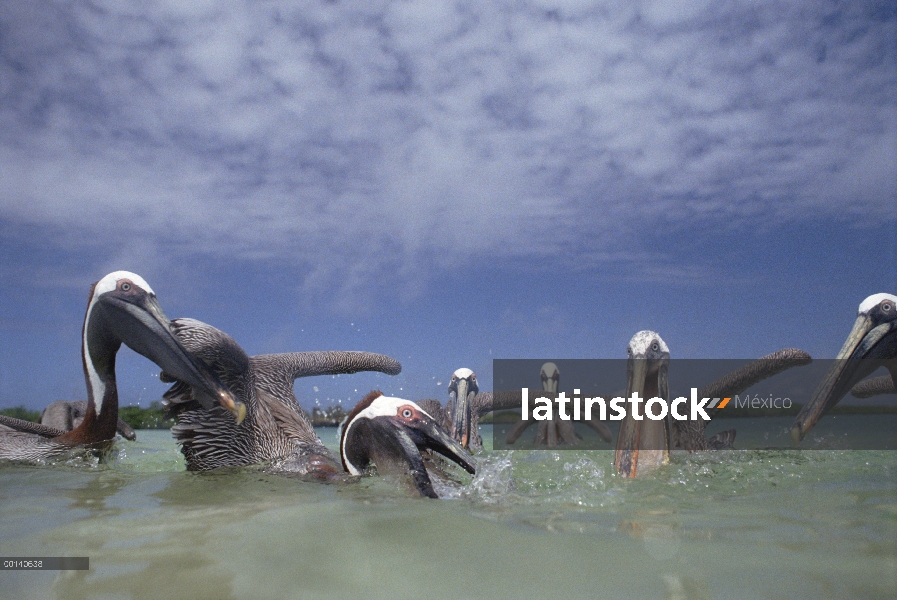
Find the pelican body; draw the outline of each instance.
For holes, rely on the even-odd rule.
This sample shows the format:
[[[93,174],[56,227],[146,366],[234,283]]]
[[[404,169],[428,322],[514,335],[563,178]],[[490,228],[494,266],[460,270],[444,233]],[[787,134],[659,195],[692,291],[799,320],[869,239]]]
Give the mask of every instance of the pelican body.
[[[562,444],[572,444],[581,439],[575,431],[573,424],[569,421],[555,420],[548,420],[539,423],[535,440],[535,445],[545,445],[552,447]],[[557,365],[553,362],[547,362],[540,368],[540,378],[544,392],[554,394],[558,392],[560,375]],[[521,420],[509,433],[506,440],[508,444],[513,444],[519,436],[534,421],[530,420]]]
[[[276,469],[315,476],[328,477],[341,472],[340,464],[323,445],[294,394],[293,383],[296,378],[315,375],[352,373],[360,371],[379,371],[394,375],[401,371],[401,364],[388,356],[365,352],[302,352],[249,356],[230,335],[212,326],[196,320],[183,318],[172,321],[172,330],[190,353],[207,364],[247,407],[246,420],[237,426],[220,410],[206,408],[195,402],[193,387],[179,381],[163,396],[163,402],[178,422],[172,429],[190,470],[206,470],[229,466],[236,467],[270,462]],[[177,379],[164,372],[160,379],[171,381]]]
[[[401,365],[390,357],[376,353],[335,351],[286,353],[249,356],[232,337],[212,326],[192,319],[177,319],[171,323],[175,335],[193,355],[205,362],[247,406],[246,419],[239,425],[233,423],[218,409],[207,409],[195,402],[191,386],[177,381],[162,399],[178,422],[172,430],[191,471],[267,463],[272,470],[323,480],[341,479],[346,471],[351,475],[361,474],[373,463],[381,473],[407,472],[412,475],[417,491],[424,496],[436,497],[429,479],[419,468],[420,449],[445,450],[450,459],[455,455],[466,469],[474,467],[462,448],[450,446],[443,432],[430,430],[432,418],[422,411],[412,419],[403,419],[394,410],[392,415],[384,414],[382,394],[370,395],[356,405],[342,426],[340,456],[336,457],[323,445],[292,391],[295,378],[318,375],[377,371],[395,375],[401,371]],[[174,378],[164,372],[160,378],[169,381]]]
[[[57,435],[54,428],[34,428],[32,424],[19,427],[7,420],[2,422],[19,430],[0,432],[0,459],[37,460],[58,456],[79,448],[91,448],[102,452],[110,447],[118,426],[118,397],[115,373],[115,356],[123,343],[194,387],[199,401],[210,408],[217,403],[239,419],[245,409],[202,362],[191,357],[175,337],[152,289],[139,275],[124,271],[116,271],[105,276],[91,287],[82,332],[82,361],[88,393],[87,407],[82,422],[70,431]]]

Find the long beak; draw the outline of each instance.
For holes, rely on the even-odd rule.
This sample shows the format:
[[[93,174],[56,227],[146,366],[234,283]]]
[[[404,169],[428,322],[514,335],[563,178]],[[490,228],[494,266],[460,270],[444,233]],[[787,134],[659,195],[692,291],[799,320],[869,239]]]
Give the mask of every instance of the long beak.
[[[615,466],[621,475],[628,478],[636,476],[638,459],[639,446],[640,424],[628,413],[621,423],[616,449]],[[631,396],[634,390],[638,390],[640,394],[643,389],[647,371],[647,361],[643,359],[632,359],[630,363],[627,390],[627,397]]]
[[[238,424],[242,421],[246,413],[245,405],[237,400],[229,389],[225,387],[202,361],[191,356],[172,333],[170,323],[154,296],[146,295],[134,304],[112,296],[104,296],[98,305],[103,307],[106,326],[124,343],[132,349],[160,366],[166,373],[191,386],[200,393],[196,394],[197,400],[206,408],[211,408],[217,403],[234,415]]]
[[[642,421],[635,420],[627,408],[627,417],[621,423],[616,449],[615,463],[618,473],[627,478],[632,478],[650,471],[669,461],[668,447],[669,435],[666,423],[649,419],[644,415],[644,402],[641,406]],[[647,386],[651,361],[641,358],[632,358],[630,364],[627,391],[627,399],[636,391],[644,401],[654,396],[668,398],[666,371],[666,364],[658,367],[656,388]]]
[[[426,497],[439,498],[434,489],[420,451],[427,449],[437,452],[458,464],[470,473],[475,474],[476,465],[474,460],[457,441],[453,439],[431,419],[426,417],[412,426],[392,418],[387,418],[389,425],[383,428],[377,428],[372,431],[380,431],[384,438],[379,442],[382,446],[376,450],[390,452],[399,452],[400,456],[393,457],[406,466],[420,495]],[[387,468],[392,459],[379,461],[375,456],[378,468]],[[384,443],[386,437],[392,438],[394,443]]]
[[[874,371],[881,363],[863,358],[875,358],[873,351],[882,339],[893,330],[894,323],[885,323],[876,327],[870,316],[861,314],[857,318],[843,346],[830,369],[807,404],[802,408],[795,420],[791,430],[792,441],[796,446],[824,415],[843,398],[853,385]]]
[[[465,379],[460,379],[457,385],[457,389],[452,417],[451,428],[449,434],[452,439],[459,441],[464,448],[469,448],[471,419],[470,416],[470,402],[468,398],[469,382]]]
[[[471,474],[476,474],[476,462],[460,443],[451,437],[431,419],[426,419],[415,427],[413,436],[419,449],[425,448],[439,453],[456,463]]]

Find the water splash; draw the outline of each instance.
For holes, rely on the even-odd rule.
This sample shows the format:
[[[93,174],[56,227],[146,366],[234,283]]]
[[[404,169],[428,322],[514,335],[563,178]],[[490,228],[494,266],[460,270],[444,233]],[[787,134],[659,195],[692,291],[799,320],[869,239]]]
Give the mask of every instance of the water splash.
[[[515,493],[515,489],[512,476],[512,452],[504,454],[496,454],[478,457],[477,472],[469,484],[460,490],[459,498],[490,504],[495,504],[505,501]]]

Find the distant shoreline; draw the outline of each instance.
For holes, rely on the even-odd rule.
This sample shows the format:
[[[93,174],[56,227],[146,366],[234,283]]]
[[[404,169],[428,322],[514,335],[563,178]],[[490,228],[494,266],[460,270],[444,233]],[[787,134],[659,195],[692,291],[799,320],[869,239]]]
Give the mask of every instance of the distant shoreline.
[[[137,406],[125,406],[119,408],[119,418],[134,429],[169,429],[176,424],[175,420],[167,418],[165,408],[157,401],[153,401],[148,408]],[[341,406],[335,405],[324,410],[317,408],[313,409],[310,416],[305,412],[314,427],[338,427],[346,415]],[[21,405],[19,406],[0,409],[0,414],[32,422],[39,422],[41,411],[29,409]]]
[[[153,402],[148,409],[137,406],[127,406],[119,408],[119,417],[134,429],[169,429],[176,424],[174,420],[165,418],[165,410],[159,402]],[[794,403],[789,409],[751,408],[730,407],[717,412],[713,417],[718,419],[796,416],[803,405]],[[341,407],[336,405],[325,409],[315,408],[309,417],[313,427],[338,427],[346,416]],[[836,405],[826,415],[856,415],[897,414],[897,406],[866,406]],[[480,423],[516,423],[520,418],[520,413],[516,408],[495,413],[490,413],[481,418]],[[33,422],[39,422],[41,411],[28,409],[23,406],[0,409],[0,414]]]

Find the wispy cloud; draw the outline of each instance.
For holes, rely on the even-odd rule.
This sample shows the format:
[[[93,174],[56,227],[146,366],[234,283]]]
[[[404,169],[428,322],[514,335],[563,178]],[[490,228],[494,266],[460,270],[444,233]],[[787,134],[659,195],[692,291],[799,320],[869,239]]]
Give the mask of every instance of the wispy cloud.
[[[624,240],[636,256],[656,256],[633,235],[647,227],[717,226],[834,217],[858,224],[896,218],[894,167],[897,163],[897,12],[892,3],[612,3],[535,1],[499,3],[341,2],[143,2],[2,3],[0,17],[0,217],[11,236],[19,225],[43,228],[61,248],[99,252],[110,263],[150,257],[164,268],[185,256],[203,255],[229,261],[278,260],[296,269],[306,290],[350,299],[375,280],[413,292],[435,273],[471,261],[571,255],[582,264],[612,260]]]

